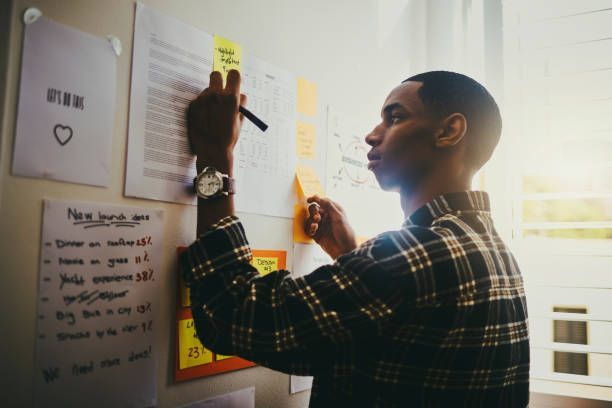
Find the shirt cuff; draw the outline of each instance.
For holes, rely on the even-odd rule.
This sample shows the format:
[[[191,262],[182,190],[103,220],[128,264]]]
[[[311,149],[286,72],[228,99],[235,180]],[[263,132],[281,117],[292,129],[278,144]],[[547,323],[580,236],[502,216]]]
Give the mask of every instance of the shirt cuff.
[[[180,263],[182,267],[184,281],[187,286],[211,273],[242,263],[252,261],[252,253],[247,240],[244,229],[239,219],[233,215],[221,219],[210,227],[184,252],[180,256]]]

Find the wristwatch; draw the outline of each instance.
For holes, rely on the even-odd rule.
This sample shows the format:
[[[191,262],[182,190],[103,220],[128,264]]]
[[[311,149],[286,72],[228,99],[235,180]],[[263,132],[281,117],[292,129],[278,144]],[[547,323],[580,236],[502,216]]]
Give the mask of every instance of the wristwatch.
[[[206,199],[211,199],[225,197],[235,193],[235,180],[228,175],[221,173],[214,167],[205,167],[194,180],[194,191],[199,198]]]

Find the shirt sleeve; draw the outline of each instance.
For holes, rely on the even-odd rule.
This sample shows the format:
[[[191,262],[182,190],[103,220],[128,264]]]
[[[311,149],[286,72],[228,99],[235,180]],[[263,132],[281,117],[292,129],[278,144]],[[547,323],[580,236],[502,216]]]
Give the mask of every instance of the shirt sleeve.
[[[193,315],[198,336],[206,347],[221,354],[240,356],[281,371],[308,374],[316,371],[317,359],[313,350],[321,350],[323,344],[331,351],[361,333],[377,333],[403,299],[402,293],[384,278],[384,269],[371,256],[367,245],[338,258],[335,263],[323,266],[304,277],[293,279],[285,269],[261,276],[251,264],[252,254],[242,225],[236,216],[224,218],[199,237],[180,258],[185,281],[190,289]]]

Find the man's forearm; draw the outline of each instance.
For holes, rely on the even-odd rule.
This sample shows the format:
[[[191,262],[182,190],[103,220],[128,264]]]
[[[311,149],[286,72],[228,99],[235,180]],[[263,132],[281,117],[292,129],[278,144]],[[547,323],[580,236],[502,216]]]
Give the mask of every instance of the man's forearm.
[[[206,200],[198,197],[197,222],[197,234],[198,236],[205,232],[207,228],[221,219],[227,216],[234,215],[234,195],[229,195],[228,197],[224,197]],[[231,154],[225,155],[215,155],[208,157],[198,157],[196,165],[198,174],[206,167],[211,166],[216,168],[220,172],[233,177],[233,158]]]

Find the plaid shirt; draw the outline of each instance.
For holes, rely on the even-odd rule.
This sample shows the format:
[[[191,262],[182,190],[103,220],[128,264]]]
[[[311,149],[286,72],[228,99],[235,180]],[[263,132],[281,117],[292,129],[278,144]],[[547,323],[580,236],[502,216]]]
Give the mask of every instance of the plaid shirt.
[[[488,195],[483,192],[471,191],[441,195],[414,212],[397,231],[386,232],[366,242],[353,251],[303,277],[293,279],[285,269],[262,276],[249,264],[252,256],[242,224],[233,216],[221,220],[189,247],[181,259],[185,279],[191,290],[192,309],[198,334],[203,344],[217,353],[239,356],[284,373],[315,376],[310,406],[441,406],[522,407],[528,405],[529,353],[527,313],[522,280],[516,261],[496,232],[490,215]]]

